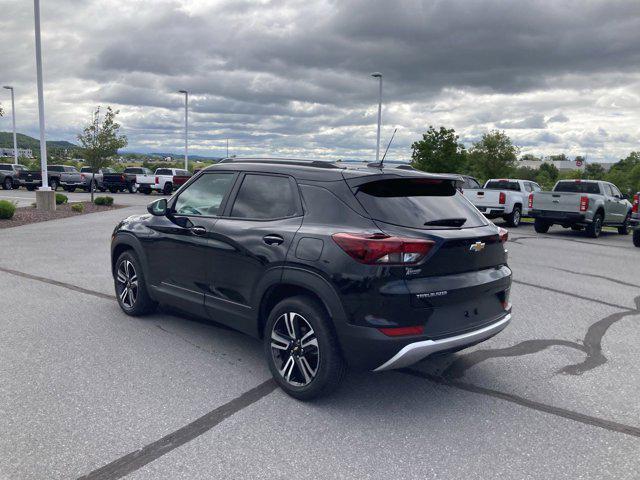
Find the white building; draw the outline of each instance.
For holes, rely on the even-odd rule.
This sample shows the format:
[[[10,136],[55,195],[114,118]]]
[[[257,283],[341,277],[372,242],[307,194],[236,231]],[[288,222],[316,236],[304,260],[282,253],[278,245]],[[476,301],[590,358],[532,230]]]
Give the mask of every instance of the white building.
[[[0,157],[14,157],[14,149],[12,148],[4,148],[0,147]],[[19,157],[33,158],[32,150],[30,149],[24,149],[18,148],[18,157],[21,158]]]

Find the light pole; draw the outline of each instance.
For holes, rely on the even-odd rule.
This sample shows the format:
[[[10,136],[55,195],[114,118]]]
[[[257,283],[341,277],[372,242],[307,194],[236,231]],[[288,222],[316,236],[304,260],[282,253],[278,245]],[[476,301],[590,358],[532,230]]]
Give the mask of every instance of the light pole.
[[[41,169],[42,185],[36,195],[36,204],[39,209],[51,211],[56,209],[55,198],[55,194],[48,185],[47,166],[47,155],[45,135],[44,101],[43,90],[42,61],[40,23],[40,9],[39,0],[34,0],[35,41],[36,55],[37,88],[38,96],[39,121],[40,139]]]
[[[379,79],[379,92],[378,115],[377,133],[376,152],[376,162],[379,162],[380,144],[381,120],[382,93],[382,74],[378,72],[373,72],[371,76]]]
[[[185,170],[188,170],[188,91],[184,90],[180,90],[179,93],[183,93],[185,96],[185,152],[184,156],[185,166]]]
[[[13,135],[14,157],[14,164],[18,164],[17,136],[16,131],[15,111],[14,92],[14,88],[11,86],[4,86],[4,88],[10,90],[11,94],[12,121],[13,127]]]

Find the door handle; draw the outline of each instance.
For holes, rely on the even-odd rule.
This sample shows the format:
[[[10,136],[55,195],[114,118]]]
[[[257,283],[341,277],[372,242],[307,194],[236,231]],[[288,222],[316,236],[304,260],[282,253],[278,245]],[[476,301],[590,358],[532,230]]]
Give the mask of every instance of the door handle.
[[[284,241],[283,237],[280,236],[275,234],[271,234],[263,237],[263,241],[268,245],[279,245],[283,243]]]
[[[199,236],[205,235],[207,232],[205,228],[200,226],[195,226],[190,229],[190,230],[192,234]]]

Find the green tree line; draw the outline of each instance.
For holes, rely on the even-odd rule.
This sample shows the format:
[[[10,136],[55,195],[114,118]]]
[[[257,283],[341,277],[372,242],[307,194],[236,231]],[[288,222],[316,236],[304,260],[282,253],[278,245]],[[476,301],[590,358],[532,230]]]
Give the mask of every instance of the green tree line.
[[[468,149],[461,143],[454,130],[441,126],[438,130],[431,125],[421,139],[412,144],[412,165],[417,169],[434,173],[456,173],[474,176],[482,182],[490,178],[518,178],[535,181],[546,189],[551,189],[559,179],[579,179],[605,180],[617,185],[622,191],[627,193],[640,191],[640,152],[632,152],[625,158],[614,164],[607,173],[601,164],[593,163],[586,164],[584,171],[574,170],[561,172],[551,163],[541,162],[539,169],[518,165],[519,149],[503,131],[495,130],[486,133]],[[565,154],[552,156],[552,160],[567,160]]]

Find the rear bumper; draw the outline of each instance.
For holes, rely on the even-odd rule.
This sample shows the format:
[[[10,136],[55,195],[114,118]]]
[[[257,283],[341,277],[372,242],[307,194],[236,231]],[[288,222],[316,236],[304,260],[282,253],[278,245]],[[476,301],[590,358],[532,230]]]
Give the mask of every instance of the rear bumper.
[[[457,349],[484,341],[497,334],[505,328],[510,322],[512,313],[508,313],[498,321],[482,328],[469,332],[451,337],[434,340],[427,340],[411,343],[405,346],[392,357],[381,365],[374,369],[374,371],[381,371],[406,367],[420,361],[428,356],[438,352]]]
[[[529,215],[534,218],[556,223],[579,224],[584,224],[591,223],[591,219],[587,219],[586,215],[582,213],[567,212],[543,210],[531,210]]]
[[[486,215],[487,216],[500,216],[505,214],[505,207],[503,206],[476,206],[480,212]]]

